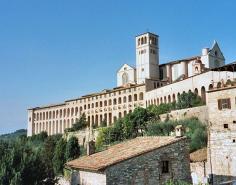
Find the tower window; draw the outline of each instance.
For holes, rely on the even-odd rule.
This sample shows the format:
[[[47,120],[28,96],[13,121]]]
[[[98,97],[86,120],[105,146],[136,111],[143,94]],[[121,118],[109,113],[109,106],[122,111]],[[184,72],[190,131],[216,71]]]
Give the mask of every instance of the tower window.
[[[217,57],[218,56],[218,52],[216,50],[215,52],[215,56]]]

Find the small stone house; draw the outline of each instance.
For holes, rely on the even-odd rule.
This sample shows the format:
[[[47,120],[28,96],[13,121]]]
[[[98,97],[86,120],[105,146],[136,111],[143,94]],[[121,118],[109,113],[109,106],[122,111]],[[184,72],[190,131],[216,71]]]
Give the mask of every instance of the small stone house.
[[[152,185],[156,184],[161,185],[170,179],[191,182],[189,155],[189,148],[188,139],[185,137],[180,137],[164,136],[162,137],[140,137],[117,144],[108,148],[107,150],[79,158],[66,163],[66,168],[71,170],[74,175],[74,180],[72,184],[81,185]]]

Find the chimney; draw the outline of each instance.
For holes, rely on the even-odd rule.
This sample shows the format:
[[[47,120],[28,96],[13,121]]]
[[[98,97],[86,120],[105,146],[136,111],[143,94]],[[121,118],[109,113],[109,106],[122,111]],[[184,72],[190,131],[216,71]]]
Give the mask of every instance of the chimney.
[[[177,125],[175,128],[175,133],[176,137],[182,137],[184,134],[184,127],[181,125]]]
[[[87,154],[88,156],[94,154],[95,152],[95,142],[92,140],[88,142],[87,145]]]

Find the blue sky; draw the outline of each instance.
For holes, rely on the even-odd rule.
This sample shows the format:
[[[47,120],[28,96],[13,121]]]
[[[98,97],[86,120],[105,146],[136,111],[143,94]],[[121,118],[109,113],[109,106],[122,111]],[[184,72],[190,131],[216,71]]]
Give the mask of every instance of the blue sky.
[[[123,63],[135,65],[135,47],[134,36],[148,30],[160,35],[160,64],[173,60],[200,54],[202,47],[211,47],[213,40],[217,40],[225,56],[227,63],[236,60],[236,21],[235,17],[236,1],[232,0],[223,1],[209,0],[161,0],[146,1],[132,0],[103,0],[83,1],[79,0],[63,1],[59,0],[23,1],[13,1],[1,0],[0,5],[0,129],[0,134],[10,132],[27,126],[27,108],[52,103],[56,103],[85,94],[116,86],[116,72]]]

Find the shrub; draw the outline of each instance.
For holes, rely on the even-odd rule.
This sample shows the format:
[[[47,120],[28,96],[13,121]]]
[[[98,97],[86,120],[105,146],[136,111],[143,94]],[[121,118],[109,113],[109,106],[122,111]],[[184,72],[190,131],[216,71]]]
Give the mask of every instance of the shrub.
[[[78,143],[78,139],[76,137],[72,136],[68,141],[66,145],[65,157],[66,161],[72,160],[80,156],[80,147]]]
[[[201,98],[201,97],[190,91],[191,92],[186,93],[184,92],[180,95],[178,96],[178,100],[176,104],[176,108],[178,109],[182,109],[194,107],[204,105],[204,103]]]

